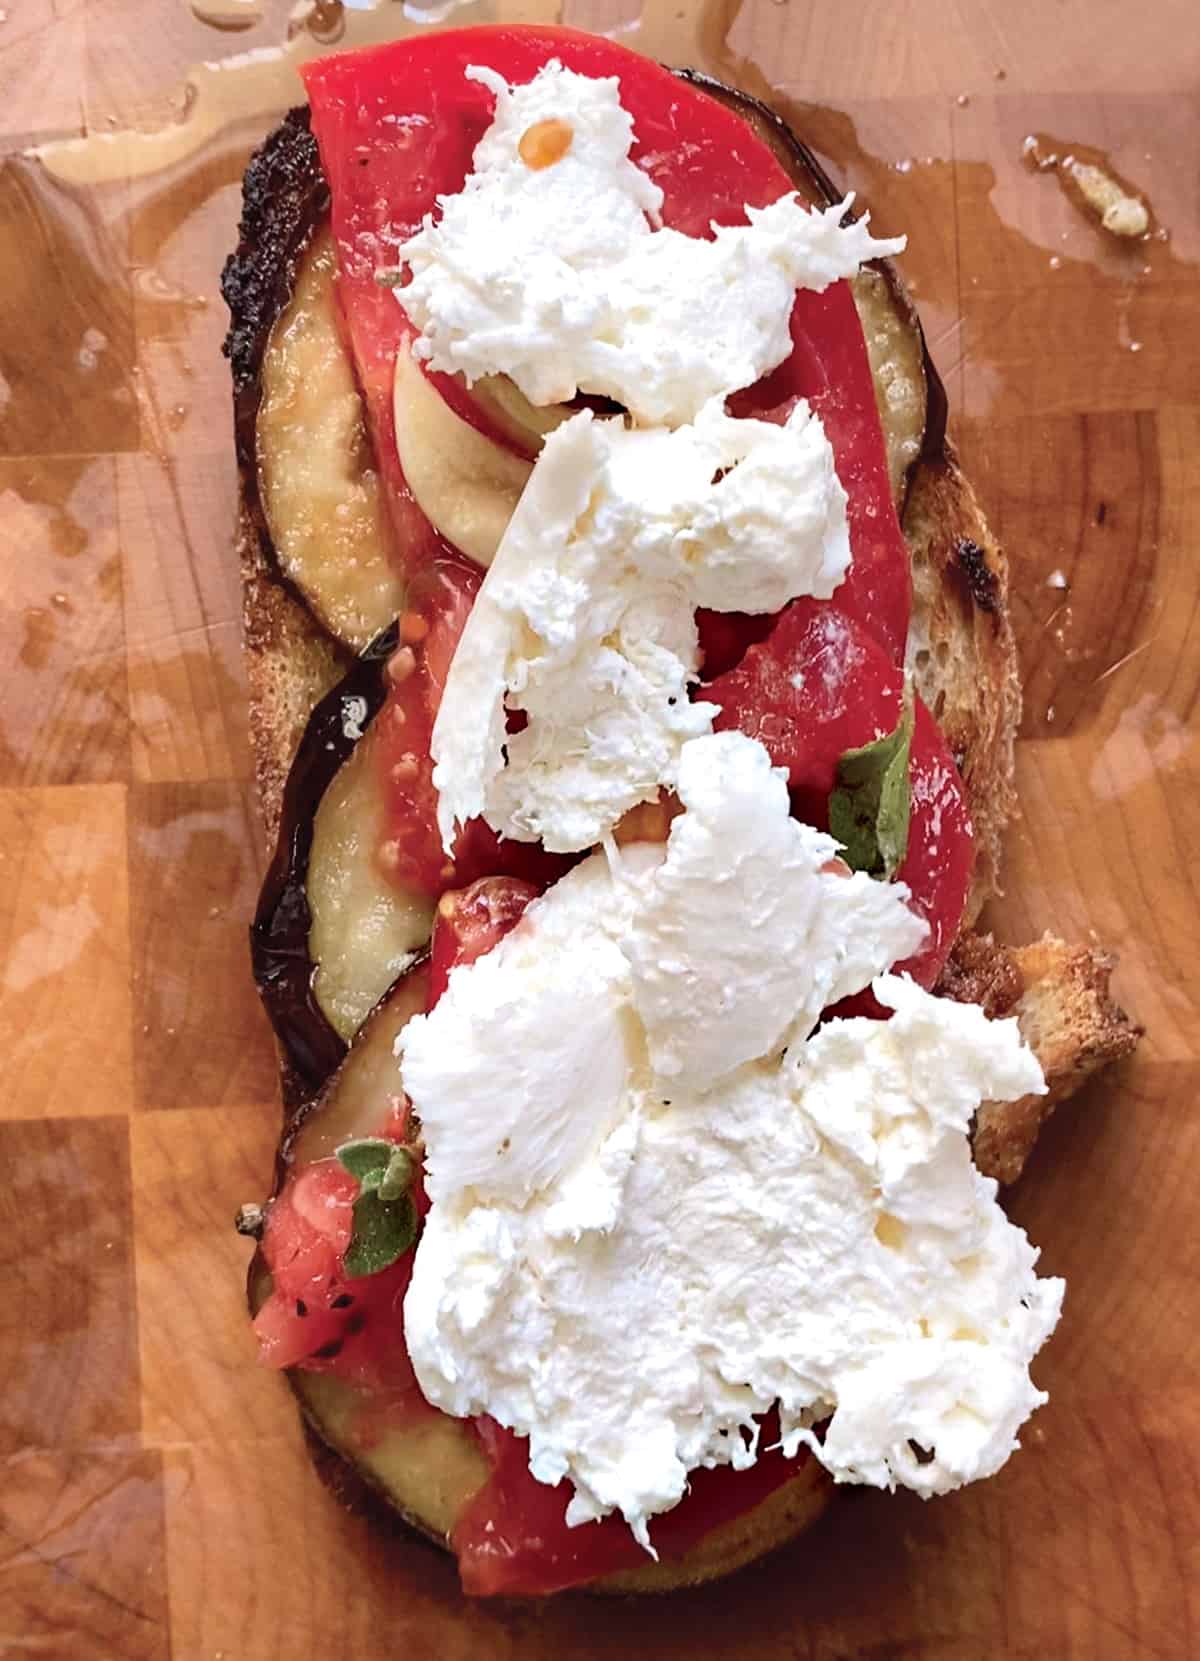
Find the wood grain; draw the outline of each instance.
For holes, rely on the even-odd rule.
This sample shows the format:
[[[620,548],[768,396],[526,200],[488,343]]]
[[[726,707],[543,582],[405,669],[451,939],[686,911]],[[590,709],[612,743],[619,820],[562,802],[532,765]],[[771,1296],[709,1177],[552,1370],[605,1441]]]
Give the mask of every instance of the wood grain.
[[[29,139],[176,116],[186,64],[282,39],[284,0],[241,36],[217,36],[180,5],[135,0],[9,0],[0,29],[0,654],[0,1037],[9,1066],[0,1119],[8,1295],[0,1321],[0,1654],[253,1661],[271,1654],[570,1657],[1192,1657],[1200,1646],[1200,1261],[1192,1189],[1200,1160],[1198,694],[1200,690],[1200,37],[1191,3],[896,0],[889,8],[753,0],[704,10],[649,0],[658,39],[775,97],[838,175],[873,202],[878,227],[910,233],[906,265],[947,381],[964,458],[1011,557],[1028,696],[1018,760],[1021,804],[994,926],[1013,941],[1050,929],[1120,951],[1119,994],[1149,1030],[1140,1056],[1057,1114],[1009,1205],[1069,1287],[1064,1323],[1036,1370],[1052,1399],[999,1479],[941,1502],[849,1492],[805,1541],[725,1585],[647,1605],[565,1597],[543,1608],[464,1605],[447,1559],[344,1515],[314,1477],[283,1387],[256,1367],[240,1301],[246,1246],[228,1228],[234,1208],[265,1189],[277,1121],[272,1049],[250,987],[243,935],[263,857],[250,809],[232,529],[233,475],[217,274],[234,232],[239,174],[263,123],[226,127],[189,164],[84,190],[56,184],[18,151]],[[1118,249],[1020,149],[1029,132],[1099,149],[1148,199],[1164,239]],[[571,4],[569,21],[602,27],[637,18],[637,0]]]

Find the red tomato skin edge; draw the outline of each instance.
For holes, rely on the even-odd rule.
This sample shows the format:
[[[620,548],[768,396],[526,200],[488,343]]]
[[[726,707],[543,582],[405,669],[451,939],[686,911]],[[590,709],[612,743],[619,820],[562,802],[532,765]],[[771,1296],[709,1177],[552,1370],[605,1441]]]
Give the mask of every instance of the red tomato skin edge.
[[[835,785],[838,760],[846,750],[863,745],[895,727],[901,709],[904,675],[857,619],[840,611],[836,598],[832,602],[797,601],[787,608],[767,639],[749,647],[738,666],[702,687],[700,695],[722,707],[714,722],[716,730],[739,730],[762,742],[773,762],[787,770],[794,807],[805,821],[825,830],[828,825],[828,798]],[[930,926],[929,938],[916,954],[895,968],[928,988],[934,984],[957,935],[965,909],[974,867],[975,841],[965,790],[957,765],[932,715],[918,698],[910,758],[911,809],[907,855],[896,876],[910,888],[913,908]]]

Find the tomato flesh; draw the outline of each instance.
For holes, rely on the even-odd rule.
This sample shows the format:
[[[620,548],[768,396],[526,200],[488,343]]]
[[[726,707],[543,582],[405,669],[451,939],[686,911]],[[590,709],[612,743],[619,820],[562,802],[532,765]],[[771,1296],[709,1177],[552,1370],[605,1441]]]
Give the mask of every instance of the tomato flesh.
[[[418,1388],[405,1342],[401,1311],[411,1275],[412,1253],[375,1275],[353,1278],[345,1274],[342,1261],[352,1234],[352,1207],[358,1191],[356,1180],[332,1157],[308,1165],[291,1177],[268,1210],[261,1247],[274,1287],[253,1321],[263,1365],[329,1373],[360,1390],[368,1404],[355,1429],[366,1440],[385,1424],[405,1423],[434,1413]],[[404,1131],[393,1117],[378,1133],[400,1141]],[[413,1195],[421,1211],[427,1206],[419,1183]]]
[[[841,754],[894,729],[902,711],[903,675],[859,621],[836,605],[805,600],[792,603],[765,641],[750,647],[739,665],[703,688],[702,697],[721,706],[714,728],[739,730],[762,742],[776,765],[787,768],[794,811],[806,822],[827,829],[828,804]],[[928,988],[936,979],[961,924],[974,863],[973,831],[961,776],[935,721],[918,698],[910,759],[911,804],[908,849],[896,878],[910,886],[912,907],[929,924],[930,934],[918,953],[895,967]]]
[[[411,1275],[412,1253],[374,1275],[354,1278],[344,1274],[343,1257],[351,1241],[358,1182],[331,1156],[294,1170],[268,1209],[260,1247],[274,1287],[253,1321],[264,1366],[329,1372],[369,1392],[373,1420],[432,1411],[419,1392],[404,1339],[402,1308]],[[435,924],[428,1008],[436,1004],[452,966],[473,961],[497,944],[516,923],[537,891],[531,884],[495,876],[476,883],[463,894],[445,897]],[[407,1098],[398,1095],[375,1134],[400,1144],[410,1133]],[[411,1191],[420,1216],[429,1208],[420,1172]]]
[[[433,898],[497,872],[519,876],[544,887],[570,867],[571,859],[546,853],[539,845],[503,840],[480,818],[461,828],[452,860],[447,860],[437,822],[437,792],[433,782],[432,733],[452,658],[482,579],[479,571],[453,552],[440,557],[413,580],[400,624],[400,642],[388,668],[389,690],[376,719],[377,731],[372,751],[383,808],[383,832],[376,856],[387,880]]]
[[[492,1474],[465,1510],[452,1535],[464,1590],[474,1595],[539,1595],[586,1583],[606,1574],[646,1565],[650,1560],[618,1514],[568,1529],[564,1517],[572,1492],[566,1480],[553,1487],[536,1481],[528,1467],[528,1443],[486,1417],[475,1421],[475,1430]],[[794,1477],[812,1456],[806,1447],[789,1459],[778,1450],[778,1418],[774,1409],[761,1421],[760,1440],[763,1449],[754,1465],[736,1473],[730,1465],[692,1471],[684,1499],[650,1523],[650,1539],[663,1560],[679,1559],[718,1525],[745,1514]]]
[[[445,990],[451,969],[471,963],[491,950],[516,924],[538,891],[533,884],[518,879],[492,876],[478,880],[466,889],[445,894],[438,904],[431,941],[428,1009],[433,1008]]]

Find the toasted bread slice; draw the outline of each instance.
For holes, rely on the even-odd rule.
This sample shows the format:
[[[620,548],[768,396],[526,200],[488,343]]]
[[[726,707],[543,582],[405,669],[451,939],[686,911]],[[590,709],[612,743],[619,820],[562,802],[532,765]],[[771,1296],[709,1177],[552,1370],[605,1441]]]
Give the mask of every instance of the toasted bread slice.
[[[997,890],[1002,832],[1013,805],[1013,746],[1021,706],[1005,562],[944,431],[944,402],[900,280],[890,268],[880,272],[900,310],[907,308],[925,371],[923,440],[891,446],[906,468],[902,522],[913,556],[914,606],[908,658],[918,689],[945,731],[966,785],[976,829],[977,864],[964,931],[938,988],[946,995],[983,1003],[991,1015],[1016,1014],[1048,1077],[1048,1096],[982,1108],[973,1134],[981,1169],[1007,1182],[1018,1176],[1045,1116],[1095,1069],[1133,1049],[1139,1034],[1107,992],[1111,961],[1101,953],[1047,939],[1014,951],[969,931],[986,899]],[[272,544],[262,501],[256,451],[256,422],[264,353],[274,327],[288,305],[299,263],[325,208],[323,183],[304,112],[294,112],[264,147],[247,175],[242,244],[227,276],[242,491],[240,554],[243,574],[246,656],[259,800],[267,836],[278,835],[284,782],[309,714],[353,661],[299,597]],[[832,1488],[828,1477],[811,1461],[792,1482],[750,1513],[723,1526],[677,1563],[648,1564],[599,1583],[598,1591],[663,1591],[727,1573],[791,1538],[819,1514]],[[808,154],[769,112],[730,90],[708,87],[758,126],[771,125],[776,146],[802,159]],[[337,1492],[355,1504],[368,1493],[363,1473],[337,1458],[334,1451]],[[286,1056],[280,1055],[285,1099],[295,1106],[302,1091]],[[423,1518],[405,1512],[410,1522],[444,1540]]]

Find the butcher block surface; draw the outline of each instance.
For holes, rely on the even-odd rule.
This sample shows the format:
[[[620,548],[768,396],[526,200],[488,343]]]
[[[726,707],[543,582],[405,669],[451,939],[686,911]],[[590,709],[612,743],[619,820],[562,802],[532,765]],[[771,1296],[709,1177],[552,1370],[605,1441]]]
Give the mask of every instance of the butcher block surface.
[[[1200,44],[1193,0],[989,0],[697,5],[630,0],[567,5],[565,19],[710,70],[774,100],[837,176],[869,200],[880,233],[908,232],[907,273],[945,380],[961,455],[1010,557],[1027,696],[1018,760],[1021,807],[993,926],[1014,942],[1051,931],[1119,953],[1115,992],[1147,1032],[1139,1053],[1057,1113],[1008,1206],[1069,1286],[1061,1328],[1034,1369],[1051,1398],[998,1478],[941,1501],[849,1490],[803,1540],[724,1584],[651,1602],[565,1596],[544,1605],[465,1603],[450,1559],[343,1513],[314,1473],[284,1384],[257,1366],[242,1295],[249,1245],[231,1227],[237,1206],[265,1194],[279,1121],[274,1049],[249,976],[246,930],[266,852],[257,833],[240,659],[234,468],[218,274],[233,237],[246,158],[299,85],[286,58],[191,72],[188,68],[285,40],[290,5],[241,0],[10,0],[0,15],[0,547],[4,703],[0,711],[0,1052],[12,1074],[0,1102],[0,1187],[7,1294],[0,1302],[0,1655],[150,1661],[254,1661],[264,1658],[724,1658],[1189,1657],[1200,1653],[1200,1092],[1197,868],[1200,854]],[[1067,155],[1099,161],[1150,207],[1151,236],[1120,244],[1062,186]],[[291,51],[316,52],[362,21],[321,0]],[[549,17],[550,5],[474,5],[463,16]],[[386,23],[403,28],[405,7],[381,0]]]

